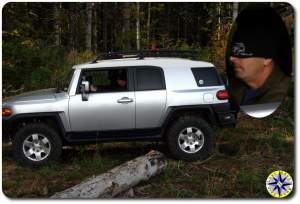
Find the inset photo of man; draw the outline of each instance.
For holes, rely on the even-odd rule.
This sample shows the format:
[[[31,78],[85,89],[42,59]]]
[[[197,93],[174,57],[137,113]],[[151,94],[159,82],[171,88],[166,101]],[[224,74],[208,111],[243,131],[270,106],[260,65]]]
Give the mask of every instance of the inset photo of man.
[[[230,87],[233,95],[233,99],[240,108],[249,115],[256,117],[263,117],[268,115],[275,111],[280,104],[287,91],[292,71],[292,59],[291,44],[287,30],[283,21],[273,8],[264,6],[253,6],[245,9],[240,13],[236,20],[235,24],[232,29],[228,44],[227,61],[227,73]]]

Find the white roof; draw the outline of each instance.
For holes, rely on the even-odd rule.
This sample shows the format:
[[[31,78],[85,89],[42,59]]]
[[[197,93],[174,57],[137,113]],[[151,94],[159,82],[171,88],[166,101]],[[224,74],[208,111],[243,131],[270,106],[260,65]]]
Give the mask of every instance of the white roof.
[[[207,62],[190,60],[189,59],[175,58],[164,58],[166,57],[161,58],[157,57],[153,58],[148,57],[143,59],[134,58],[118,59],[102,60],[98,61],[95,63],[91,63],[91,62],[83,64],[80,64],[73,66],[73,69],[77,69],[98,68],[117,67],[128,66],[156,66],[164,68],[179,67],[210,67],[215,66],[212,64]]]

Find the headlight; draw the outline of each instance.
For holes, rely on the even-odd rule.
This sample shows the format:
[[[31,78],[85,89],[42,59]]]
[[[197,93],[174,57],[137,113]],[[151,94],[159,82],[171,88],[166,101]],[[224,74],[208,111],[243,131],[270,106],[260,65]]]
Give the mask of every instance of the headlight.
[[[2,108],[2,115],[3,117],[7,117],[11,115],[12,115],[12,110],[9,108]]]

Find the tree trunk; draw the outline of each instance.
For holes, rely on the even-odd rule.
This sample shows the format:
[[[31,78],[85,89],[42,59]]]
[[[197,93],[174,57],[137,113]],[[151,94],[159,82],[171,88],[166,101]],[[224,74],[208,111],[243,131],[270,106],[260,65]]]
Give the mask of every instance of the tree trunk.
[[[103,47],[105,52],[109,51],[106,49],[108,48],[107,43],[107,17],[108,13],[107,12],[107,4],[109,3],[105,2],[103,4]]]
[[[87,50],[91,51],[92,39],[92,10],[93,6],[92,3],[87,3],[87,20],[86,25],[87,23],[86,28],[86,50]]]
[[[147,180],[151,177],[162,172],[167,166],[167,162],[165,157],[162,153],[153,150],[145,155],[134,159],[114,168],[106,173],[90,178],[75,186],[58,193],[54,194],[51,198],[68,198],[66,199],[75,198],[108,198],[116,196],[120,193],[125,191],[138,184],[139,182]]]
[[[136,4],[137,8],[136,17],[136,46],[137,50],[140,50],[140,4],[138,1]]]
[[[181,17],[177,16],[177,42],[179,40],[181,36],[180,35],[180,18]]]
[[[111,37],[112,37],[112,43],[111,47],[112,51],[119,50],[120,50],[121,45],[120,47],[120,45],[116,43],[116,39],[120,38],[119,37],[119,32],[120,32],[118,28],[119,24],[119,20],[115,18],[114,17],[113,24],[113,33]],[[113,11],[114,9],[114,14],[116,15],[120,14],[117,11],[119,6],[117,2],[114,2]]]
[[[182,17],[184,23],[183,24],[183,35],[184,41],[187,41],[187,33],[188,17],[187,8],[187,4],[185,4],[182,6],[183,12],[184,10]]]
[[[68,37],[71,50],[73,51],[77,51],[78,45],[78,31],[79,13],[78,4],[76,3],[70,3],[69,20],[70,24],[70,28],[69,32],[70,36]]]
[[[221,24],[221,7],[222,5],[220,1],[218,4],[218,20],[217,29],[218,27],[217,34],[217,40],[220,40]]]
[[[233,2],[233,11],[232,22],[236,22],[235,21],[238,15],[238,2]]]
[[[149,45],[150,43],[150,33],[151,19],[151,2],[149,2],[148,4],[148,8],[147,23],[147,41]]]
[[[97,53],[98,47],[98,25],[97,27],[98,23],[98,19],[97,12],[98,6],[97,2],[96,4],[93,3],[94,12],[93,15],[93,38],[92,36],[93,47],[92,45],[94,53]]]
[[[61,30],[60,15],[61,7],[61,3],[56,3],[54,6],[54,24],[55,22],[54,27],[54,31],[55,35],[54,33],[55,38],[54,43],[55,46],[59,46],[61,43]]]
[[[131,49],[130,34],[130,3],[124,3],[123,14],[123,22],[124,20],[123,27],[123,40],[124,40],[123,44],[125,45],[124,50],[129,50]]]

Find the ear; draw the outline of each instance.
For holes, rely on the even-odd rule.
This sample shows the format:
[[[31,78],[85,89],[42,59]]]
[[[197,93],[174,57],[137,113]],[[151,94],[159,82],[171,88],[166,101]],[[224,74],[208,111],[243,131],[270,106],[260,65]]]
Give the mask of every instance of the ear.
[[[272,62],[273,64],[273,60],[270,58],[265,58],[264,61],[264,66],[270,66],[271,64]]]

